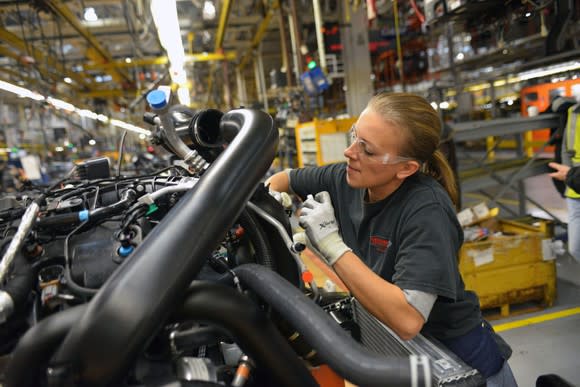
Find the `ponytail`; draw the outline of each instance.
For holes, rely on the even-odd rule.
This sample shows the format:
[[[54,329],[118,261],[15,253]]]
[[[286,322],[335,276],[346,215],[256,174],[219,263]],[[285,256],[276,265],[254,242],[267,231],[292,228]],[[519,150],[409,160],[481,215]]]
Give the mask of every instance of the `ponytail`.
[[[437,149],[429,160],[423,163],[422,172],[433,177],[442,185],[449,195],[455,207],[459,210],[459,197],[457,185],[454,173],[446,158],[442,152]]]

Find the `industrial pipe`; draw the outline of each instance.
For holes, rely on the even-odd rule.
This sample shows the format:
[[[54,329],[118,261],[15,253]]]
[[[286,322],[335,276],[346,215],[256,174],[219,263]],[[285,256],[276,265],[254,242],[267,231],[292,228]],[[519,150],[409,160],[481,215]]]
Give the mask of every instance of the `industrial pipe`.
[[[216,161],[210,166],[196,185],[169,212],[161,223],[157,225],[132,255],[108,280],[89,304],[86,312],[73,327],[56,354],[52,364],[56,367],[63,367],[75,374],[83,386],[109,385],[119,381],[126,373],[138,354],[144,350],[149,340],[178,306],[190,283],[200,271],[204,263],[240,214],[257,185],[268,169],[275,155],[278,137],[271,116],[258,110],[238,109],[225,114],[220,125],[226,132],[239,131],[237,135]]]
[[[5,379],[5,387],[31,387],[39,385],[38,380],[45,377],[40,372],[45,370],[45,367],[58,345],[69,331],[74,323],[78,321],[86,310],[86,305],[80,305],[52,315],[45,318],[28,330],[20,339],[17,346],[13,352],[6,368]]]
[[[196,152],[198,151],[189,148],[179,137],[175,129],[171,115],[169,111],[168,102],[163,91],[159,90],[154,90],[147,95],[147,100],[152,109],[157,115],[154,122],[162,126],[164,134],[169,146],[173,152],[183,160],[194,168],[196,172],[200,172],[208,166],[200,155]]]

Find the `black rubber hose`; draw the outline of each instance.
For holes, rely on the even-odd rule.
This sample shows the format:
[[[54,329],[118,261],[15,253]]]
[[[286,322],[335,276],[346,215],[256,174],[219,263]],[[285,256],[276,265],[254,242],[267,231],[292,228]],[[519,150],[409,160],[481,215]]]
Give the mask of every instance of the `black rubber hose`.
[[[134,190],[128,188],[125,192],[121,200],[113,204],[90,211],[89,216],[90,221],[96,221],[108,218],[114,215],[118,214],[127,209],[135,202],[136,198],[136,194]]]
[[[272,250],[268,241],[265,236],[265,233],[262,227],[256,220],[252,214],[246,209],[244,209],[239,219],[241,225],[251,241],[255,250],[255,255],[258,263],[272,270],[276,271],[276,266],[272,254]]]
[[[32,290],[34,285],[34,277],[32,268],[27,262],[24,256],[18,253],[13,262],[14,267],[8,280],[3,288],[4,291],[9,294],[14,304],[14,312],[17,313],[21,310],[26,307],[28,296]]]
[[[44,319],[27,331],[19,341],[17,346],[13,352],[6,368],[5,377],[5,387],[34,387],[44,384],[39,381],[45,377],[46,366],[50,358],[58,346],[75,322],[77,322],[86,310],[86,305],[80,305],[52,315]]]
[[[123,378],[137,357],[145,348],[150,339],[182,301],[190,282],[200,271],[206,260],[238,217],[261,179],[268,169],[275,155],[278,138],[271,116],[259,110],[239,109],[225,114],[220,125],[239,132],[233,141],[207,170],[197,184],[177,203],[124,263],[109,278],[89,304],[86,312],[72,328],[54,357],[55,364],[68,364],[83,386],[106,385],[114,384]]]
[[[177,314],[177,318],[215,323],[224,328],[231,334],[244,353],[254,360],[260,369],[266,369],[274,379],[276,386],[285,386],[289,387],[302,386],[318,386],[308,370],[273,324],[255,304],[235,290],[224,286],[205,282],[193,283],[182,307]]]
[[[424,369],[418,370],[411,367],[410,358],[387,357],[371,352],[355,341],[318,306],[301,292],[277,274],[261,266],[254,264],[248,264],[236,267],[234,271],[245,286],[251,289],[292,325],[318,353],[320,359],[347,380],[355,384],[365,386],[412,386],[412,371],[417,378],[419,385],[425,385],[425,376]]]

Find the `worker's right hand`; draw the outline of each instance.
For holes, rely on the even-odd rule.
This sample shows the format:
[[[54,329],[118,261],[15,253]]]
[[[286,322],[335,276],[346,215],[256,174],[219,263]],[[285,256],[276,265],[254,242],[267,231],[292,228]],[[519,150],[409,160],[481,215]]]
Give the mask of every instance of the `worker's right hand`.
[[[566,165],[560,164],[555,162],[551,162],[547,165],[552,168],[556,170],[555,172],[549,174],[549,176],[555,179],[563,181],[566,179],[567,174],[570,169],[570,167]]]
[[[344,242],[339,232],[338,223],[336,220],[330,196],[328,192],[324,191],[317,193],[313,198],[311,194],[303,204],[299,220],[299,224],[305,229],[308,245],[315,248],[331,267],[348,251],[352,251]]]

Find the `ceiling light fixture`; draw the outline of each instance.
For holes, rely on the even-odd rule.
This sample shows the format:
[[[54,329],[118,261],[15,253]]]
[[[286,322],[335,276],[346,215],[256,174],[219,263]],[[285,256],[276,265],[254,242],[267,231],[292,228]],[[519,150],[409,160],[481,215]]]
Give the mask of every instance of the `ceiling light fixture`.
[[[202,16],[203,20],[211,20],[215,19],[216,13],[216,9],[214,4],[213,1],[209,0],[205,0],[203,7]]]
[[[151,135],[151,131],[116,119],[111,119],[105,115],[96,113],[86,109],[80,109],[65,101],[51,97],[45,97],[28,89],[0,80],[0,90],[4,90],[15,94],[21,97],[30,98],[37,101],[44,101],[56,108],[75,113],[82,117],[85,117],[105,123],[109,123],[114,126],[148,136]]]
[[[117,119],[111,119],[110,121],[111,125],[124,129],[138,133],[143,134],[147,136],[151,134],[151,132],[150,131],[136,126]]]
[[[96,13],[95,9],[93,7],[89,7],[84,9],[84,20],[90,22],[95,22],[98,20],[98,16]]]
[[[169,70],[172,82],[180,88],[184,88],[187,92],[182,91],[178,93],[178,97],[180,104],[189,105],[189,92],[186,73],[184,68],[185,62],[185,53],[182,40],[177,13],[176,0],[151,0],[151,11],[157,31],[159,40],[161,44],[166,51],[170,66]]]
[[[16,94],[21,97],[30,98],[34,100],[41,101],[45,99],[45,97],[37,93],[30,90],[4,81],[0,81],[0,89]]]
[[[47,97],[47,102],[55,107],[55,108],[64,110],[72,112],[74,112],[76,108],[75,106],[65,101],[51,97]]]
[[[580,61],[574,61],[560,64],[538,70],[534,70],[520,73],[518,76],[520,80],[527,80],[547,76],[556,74],[568,71],[579,70],[580,68]]]

